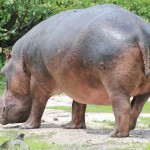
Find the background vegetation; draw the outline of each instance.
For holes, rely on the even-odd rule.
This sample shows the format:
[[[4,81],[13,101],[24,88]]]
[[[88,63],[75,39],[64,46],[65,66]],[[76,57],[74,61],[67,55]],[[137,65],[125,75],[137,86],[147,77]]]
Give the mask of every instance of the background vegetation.
[[[43,20],[55,14],[68,9],[73,9],[78,8],[76,9],[84,8],[92,6],[99,4],[109,3],[113,3],[129,10],[144,18],[145,20],[150,21],[150,1],[148,0],[95,0],[0,0],[0,53],[0,70],[3,65],[4,65],[5,61],[4,48],[9,48],[11,51],[11,48],[17,40],[27,32],[34,26]],[[0,91],[2,91],[5,82],[3,77],[0,74]]]

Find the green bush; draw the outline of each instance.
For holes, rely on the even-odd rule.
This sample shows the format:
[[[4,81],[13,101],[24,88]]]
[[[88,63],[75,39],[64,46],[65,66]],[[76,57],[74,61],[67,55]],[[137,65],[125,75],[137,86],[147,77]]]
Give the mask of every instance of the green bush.
[[[55,14],[61,11],[69,9],[82,8],[84,8],[100,4],[105,4],[112,3],[122,7],[144,18],[145,20],[150,21],[150,1],[148,0],[116,0],[81,0],[50,0],[49,3],[51,7],[52,11],[51,10],[52,14]]]

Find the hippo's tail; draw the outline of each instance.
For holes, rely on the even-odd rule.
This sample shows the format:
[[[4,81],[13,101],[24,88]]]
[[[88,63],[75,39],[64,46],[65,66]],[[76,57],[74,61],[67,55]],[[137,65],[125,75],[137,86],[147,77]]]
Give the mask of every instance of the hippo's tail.
[[[138,46],[141,52],[144,64],[144,68],[145,74],[146,76],[150,76],[150,46],[141,44],[142,43],[138,43]]]

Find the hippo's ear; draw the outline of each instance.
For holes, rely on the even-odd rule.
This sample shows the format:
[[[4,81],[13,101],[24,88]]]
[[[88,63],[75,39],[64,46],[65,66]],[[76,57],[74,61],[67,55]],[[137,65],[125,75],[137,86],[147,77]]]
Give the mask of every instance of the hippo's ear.
[[[7,61],[9,58],[11,58],[11,55],[8,49],[5,49],[5,53]]]

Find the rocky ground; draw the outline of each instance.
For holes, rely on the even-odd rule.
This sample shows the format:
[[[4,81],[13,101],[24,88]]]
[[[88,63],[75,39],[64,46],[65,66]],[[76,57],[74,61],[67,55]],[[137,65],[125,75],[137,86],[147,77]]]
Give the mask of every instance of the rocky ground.
[[[119,149],[117,150],[123,149],[132,150],[136,149],[137,150],[146,150],[150,149],[150,128],[148,127],[144,127],[144,125],[136,128],[135,130],[130,132],[130,136],[126,138],[113,138],[109,137],[109,134],[113,131],[114,127],[114,118],[113,114],[109,113],[86,113],[86,121],[87,129],[63,129],[61,124],[65,124],[71,120],[71,113],[69,112],[58,110],[49,109],[45,109],[45,111],[42,119],[43,121],[41,128],[37,129],[30,130],[26,130],[20,131],[25,133],[29,136],[31,133],[43,135],[43,136],[46,135],[45,138],[48,141],[57,145],[62,145],[62,149],[73,150],[83,149],[92,150],[110,150],[108,149],[115,150]],[[59,105],[61,106],[66,105],[71,107],[72,100],[64,95],[59,95],[61,96],[52,97],[49,101],[47,105],[48,106],[52,106]],[[6,131],[13,128],[17,126],[18,124],[11,124],[4,126],[0,125],[0,131]],[[140,115],[144,117],[146,116],[150,116],[149,114],[142,114]],[[48,133],[52,133],[52,136],[48,136]],[[15,130],[19,130],[17,127]]]

